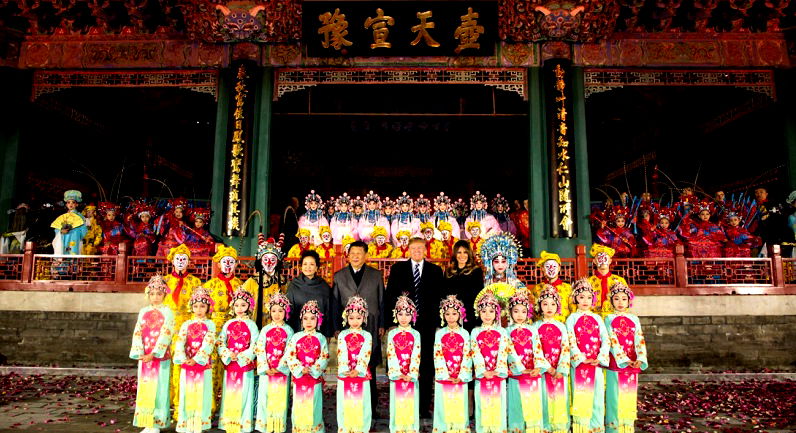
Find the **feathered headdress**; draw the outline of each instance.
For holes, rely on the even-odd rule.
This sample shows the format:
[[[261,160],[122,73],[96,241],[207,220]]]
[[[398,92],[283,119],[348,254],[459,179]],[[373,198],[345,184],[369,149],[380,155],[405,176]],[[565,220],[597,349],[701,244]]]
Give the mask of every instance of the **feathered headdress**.
[[[412,197],[408,196],[406,192],[403,192],[402,195],[395,200],[395,203],[400,206],[400,205],[407,204],[410,206],[410,211],[413,205],[413,202]]]
[[[503,207],[503,212],[501,213],[508,213],[509,209],[509,203],[507,199],[499,194],[498,193],[494,199],[493,198],[492,206],[491,208],[493,212],[498,213],[498,205],[502,205]]]
[[[437,206],[441,204],[450,205],[451,201],[451,200],[444,192],[440,192],[440,193],[434,200],[434,205]]]
[[[305,208],[309,209],[309,204],[313,202],[317,203],[319,207],[322,207],[323,203],[322,197],[313,190],[311,190],[309,194],[305,197]]]
[[[480,250],[482,262],[487,269],[487,274],[486,279],[489,280],[492,276],[494,272],[492,261],[497,257],[501,256],[506,258],[508,265],[506,272],[507,278],[516,278],[514,271],[514,267],[521,256],[521,251],[518,243],[511,233],[504,232],[496,235],[493,235],[486,239],[482,245]]]
[[[273,238],[270,237],[266,239],[263,234],[258,234],[258,242],[257,259],[259,260],[263,255],[268,254],[272,254],[276,256],[277,260],[281,260],[285,256],[281,249],[282,244],[284,235],[280,233],[280,238],[279,242],[275,242]]]
[[[479,202],[488,203],[487,198],[486,196],[479,191],[476,191],[475,195],[472,196],[470,200],[470,204],[471,208],[475,208],[475,203]]]

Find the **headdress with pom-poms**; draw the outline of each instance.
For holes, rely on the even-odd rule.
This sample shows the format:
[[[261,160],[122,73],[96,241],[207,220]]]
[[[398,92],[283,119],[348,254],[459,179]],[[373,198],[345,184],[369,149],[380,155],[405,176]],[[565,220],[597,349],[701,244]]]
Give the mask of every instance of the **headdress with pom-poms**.
[[[451,201],[451,200],[444,192],[440,192],[438,196],[434,198],[434,203],[435,207],[441,204],[443,204],[450,205]]]
[[[359,312],[363,317],[363,325],[367,325],[368,311],[368,307],[367,303],[364,298],[357,295],[349,297],[342,315],[344,327],[347,323],[348,315],[353,312]]]
[[[610,288],[609,295],[609,301],[613,310],[613,296],[619,293],[625,293],[628,297],[628,309],[633,307],[634,294],[630,287],[621,282],[617,282]]]
[[[165,294],[171,293],[170,289],[161,275],[159,273],[152,276],[150,280],[145,288],[145,294],[148,295],[154,292],[159,292]]]
[[[289,299],[286,295],[281,292],[276,292],[269,297],[268,304],[268,313],[270,314],[271,308],[275,305],[281,306],[285,312],[285,319],[289,318],[291,310],[291,304]]]
[[[441,320],[441,326],[444,327],[446,326],[444,316],[445,312],[449,309],[453,309],[459,312],[460,316],[458,322],[460,326],[463,326],[463,322],[467,322],[466,315],[466,311],[463,302],[456,297],[456,295],[449,295],[441,301],[440,306],[439,313]]]
[[[494,213],[498,213],[498,205],[502,205],[503,207],[503,212],[501,213],[508,213],[509,209],[509,203],[507,199],[499,194],[498,193],[494,199],[493,198],[492,206],[491,208]]]
[[[491,290],[483,291],[475,302],[474,307],[477,312],[480,312],[486,308],[491,307],[495,309],[496,317],[496,323],[500,322],[501,313],[502,307],[499,301],[495,295]]]
[[[452,211],[455,217],[461,217],[467,214],[468,207],[465,201],[460,198],[452,204]]]
[[[309,210],[309,204],[313,202],[317,203],[319,207],[322,207],[323,203],[322,197],[313,190],[311,190],[309,194],[305,197],[305,208]]]
[[[514,267],[521,256],[521,252],[519,245],[514,236],[506,232],[494,235],[486,239],[481,246],[480,250],[482,261],[487,270],[487,274],[484,278],[488,281],[492,279],[494,272],[493,264],[492,263],[495,257],[501,256],[505,257],[508,265],[506,272],[507,279],[512,279],[516,278]]]
[[[396,205],[400,206],[404,204],[408,204],[410,207],[410,211],[412,208],[414,203],[411,197],[407,195],[408,194],[404,191],[401,196],[398,197],[395,201]]]
[[[265,254],[272,254],[276,256],[278,261],[283,259],[284,255],[281,248],[284,238],[284,234],[280,234],[280,238],[277,243],[272,237],[266,239],[261,232],[258,236],[258,241],[257,260],[261,259]]]
[[[373,192],[375,191],[371,190],[370,190],[368,194],[365,195],[364,200],[365,203],[369,203],[373,202],[377,203],[378,206],[381,206],[381,200],[379,195]]]
[[[694,205],[693,209],[693,213],[697,215],[703,211],[708,211],[712,216],[714,209],[712,205],[711,206],[712,203],[706,201],[702,201]]]
[[[431,203],[429,199],[425,198],[423,194],[420,194],[418,198],[416,199],[415,204],[417,208],[425,206],[426,207],[430,207]]]
[[[561,315],[561,301],[560,296],[557,290],[553,286],[545,283],[536,301],[535,306],[535,313],[540,317],[544,316],[543,315],[541,308],[542,301],[545,299],[554,299],[557,305],[556,315]]]
[[[393,209],[394,211],[395,206],[395,202],[389,197],[385,197],[385,199],[383,201],[382,208],[386,210],[387,209]]]
[[[591,293],[592,297],[592,307],[596,306],[597,297],[591,284],[587,278],[580,278],[572,284],[571,301],[573,305],[577,305],[577,298],[578,294],[583,293]]]
[[[303,306],[300,312],[299,319],[303,320],[303,317],[307,314],[312,314],[316,316],[317,320],[316,328],[320,328],[323,320],[323,314],[321,311],[317,300],[308,300]]]
[[[237,288],[231,298],[229,303],[230,309],[230,315],[235,315],[234,308],[234,303],[240,299],[245,301],[248,305],[247,314],[251,313],[252,310],[255,306],[254,298],[253,295],[242,287]]]
[[[475,195],[472,196],[470,200],[470,204],[471,208],[475,208],[475,203],[479,202],[488,203],[487,197],[479,191],[476,191]]]
[[[194,304],[198,302],[208,305],[208,313],[212,313],[215,303],[211,296],[209,290],[203,287],[195,287],[190,298],[188,304],[191,309]]]
[[[507,305],[509,312],[509,319],[513,324],[513,319],[510,313],[516,305],[524,305],[527,311],[528,317],[525,321],[530,321],[533,313],[532,299],[530,297],[530,293],[526,290],[517,291],[516,293],[509,298]]]
[[[393,310],[393,322],[398,324],[397,314],[401,312],[406,312],[410,314],[412,318],[411,320],[412,324],[415,324],[417,319],[417,309],[415,304],[411,298],[409,297],[407,292],[403,292],[397,299],[395,307]]]
[[[335,205],[338,206],[344,204],[347,206],[351,206],[352,202],[352,198],[346,193],[343,193],[342,195],[335,200]]]
[[[363,201],[360,196],[357,196],[356,198],[352,200],[352,206],[355,207],[364,207],[364,205]]]

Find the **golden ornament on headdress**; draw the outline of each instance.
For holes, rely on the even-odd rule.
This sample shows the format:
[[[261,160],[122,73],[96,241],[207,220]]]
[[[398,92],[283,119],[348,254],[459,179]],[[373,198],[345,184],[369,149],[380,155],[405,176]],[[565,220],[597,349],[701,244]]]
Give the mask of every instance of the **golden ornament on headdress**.
[[[167,259],[169,262],[173,261],[174,257],[178,254],[183,254],[187,255],[190,260],[191,254],[190,249],[184,244],[180,244],[179,246],[170,249],[168,255],[167,254]]]

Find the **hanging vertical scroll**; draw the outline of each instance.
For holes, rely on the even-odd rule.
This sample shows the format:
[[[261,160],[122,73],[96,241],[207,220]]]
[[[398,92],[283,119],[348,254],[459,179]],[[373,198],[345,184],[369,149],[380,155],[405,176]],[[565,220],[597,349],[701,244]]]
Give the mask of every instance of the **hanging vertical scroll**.
[[[576,236],[576,218],[574,182],[572,182],[574,167],[574,153],[572,121],[572,110],[571,69],[567,61],[555,60],[545,63],[545,90],[550,144],[548,148],[550,156],[551,230],[552,236],[559,238],[572,238]]]
[[[248,188],[251,145],[253,109],[254,103],[252,90],[253,84],[251,70],[246,64],[242,63],[235,68],[234,88],[232,93],[234,98],[231,105],[229,142],[227,158],[227,170],[225,216],[224,232],[229,237],[240,235],[244,228],[247,216],[248,204]]]

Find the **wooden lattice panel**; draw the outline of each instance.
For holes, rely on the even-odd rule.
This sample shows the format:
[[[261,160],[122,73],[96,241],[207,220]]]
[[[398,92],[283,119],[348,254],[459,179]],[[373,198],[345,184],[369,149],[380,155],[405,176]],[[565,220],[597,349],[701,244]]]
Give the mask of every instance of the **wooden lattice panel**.
[[[41,280],[91,281],[114,281],[116,270],[116,256],[80,256],[62,257],[47,255],[38,255],[34,257],[34,280]]]
[[[0,280],[5,281],[22,281],[22,269],[23,255],[4,255],[0,257]]]
[[[772,276],[771,260],[767,258],[756,259],[742,258],[714,258],[710,259],[687,259],[688,279],[688,285],[772,285]]]
[[[630,286],[674,286],[675,282],[674,265],[674,259],[660,258],[648,259],[621,259],[617,258],[612,261],[612,266],[611,273],[624,277]]]

